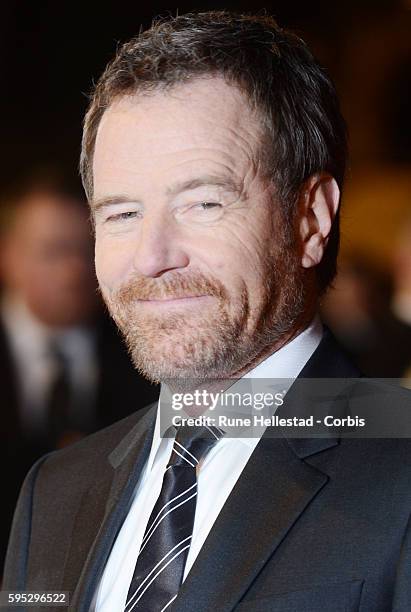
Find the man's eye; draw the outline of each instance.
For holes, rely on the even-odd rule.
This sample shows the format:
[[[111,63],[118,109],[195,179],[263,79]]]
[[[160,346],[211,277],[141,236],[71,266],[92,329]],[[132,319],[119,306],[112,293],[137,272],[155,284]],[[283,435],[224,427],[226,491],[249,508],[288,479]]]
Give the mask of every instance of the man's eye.
[[[107,218],[107,221],[119,221],[128,220],[136,217],[137,215],[137,211],[125,211],[127,212],[122,212],[117,214],[111,215]]]
[[[223,204],[216,202],[203,201],[201,202],[193,203],[186,212],[188,215],[187,219],[190,220],[200,222],[213,222],[219,220],[223,212]]]
[[[221,208],[222,205],[218,203],[214,202],[202,202],[197,205],[197,206],[206,211],[214,208]]]

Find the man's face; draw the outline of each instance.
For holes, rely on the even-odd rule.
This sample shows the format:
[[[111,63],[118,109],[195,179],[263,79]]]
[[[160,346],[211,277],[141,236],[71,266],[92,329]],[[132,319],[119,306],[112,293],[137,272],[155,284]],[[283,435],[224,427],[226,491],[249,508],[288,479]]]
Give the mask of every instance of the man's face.
[[[303,309],[302,285],[297,258],[286,242],[278,203],[268,182],[262,175],[259,159],[261,129],[242,94],[219,78],[199,79],[165,92],[122,98],[105,112],[98,130],[94,159],[94,197],[92,203],[96,227],[96,270],[102,293],[111,313],[126,337],[136,366],[150,379],[227,377],[239,373],[288,333]]]

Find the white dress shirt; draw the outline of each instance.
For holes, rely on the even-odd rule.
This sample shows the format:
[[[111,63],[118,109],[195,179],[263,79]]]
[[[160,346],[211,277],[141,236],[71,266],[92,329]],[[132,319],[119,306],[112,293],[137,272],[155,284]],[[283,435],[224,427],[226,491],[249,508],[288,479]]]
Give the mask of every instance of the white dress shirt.
[[[163,476],[172,450],[173,439],[160,437],[160,419],[158,410],[151,451],[135,492],[133,501],[128,514],[117,537],[97,589],[91,609],[97,612],[111,612],[115,610],[124,610],[128,591],[146,526],[161,489]],[[193,533],[184,573],[185,580],[205,540],[227,499],[259,441],[259,437],[230,437],[224,436],[210,451],[200,465],[197,474],[198,492]],[[322,324],[317,316],[308,328],[279,350],[271,355],[252,370],[244,377],[266,379],[273,378],[290,379],[290,384],[298,375],[320,342],[322,335]]]

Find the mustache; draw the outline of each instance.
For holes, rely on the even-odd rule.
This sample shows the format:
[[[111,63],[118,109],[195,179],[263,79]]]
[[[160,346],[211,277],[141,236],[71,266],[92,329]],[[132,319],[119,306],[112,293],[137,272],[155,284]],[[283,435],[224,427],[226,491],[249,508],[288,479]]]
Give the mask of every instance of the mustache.
[[[225,300],[227,299],[227,292],[223,284],[217,279],[206,276],[200,273],[192,274],[185,274],[176,273],[166,278],[150,278],[140,277],[132,279],[125,284],[111,296],[119,303],[126,305],[139,300],[162,300],[201,296],[213,296]]]

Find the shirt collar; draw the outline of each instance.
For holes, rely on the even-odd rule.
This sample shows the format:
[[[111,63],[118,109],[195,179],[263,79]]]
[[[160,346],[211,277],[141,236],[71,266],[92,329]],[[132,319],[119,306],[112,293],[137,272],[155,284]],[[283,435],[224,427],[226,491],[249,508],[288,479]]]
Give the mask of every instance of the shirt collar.
[[[86,326],[79,325],[57,328],[51,328],[39,321],[24,302],[17,296],[7,293],[2,296],[0,305],[1,313],[5,328],[14,353],[24,360],[29,361],[33,359],[46,359],[49,355],[49,344],[53,339],[67,357],[74,359],[79,355],[92,355],[93,350],[94,336],[93,330]]]
[[[3,295],[1,303],[1,315],[9,338],[13,348],[18,354],[29,355],[32,359],[36,353],[40,357],[46,353],[45,349],[50,333],[46,326],[37,320],[32,314],[24,302],[17,297],[6,293]]]
[[[251,370],[244,375],[242,379],[272,379],[275,372],[275,378],[288,379],[288,389],[305,365],[320,343],[323,333],[323,327],[320,319],[317,314],[308,327],[289,342],[273,353]],[[162,442],[168,443],[170,439],[161,437],[160,424],[160,410],[161,392],[158,404],[156,420],[151,451],[147,465],[147,474],[151,470],[157,453]],[[249,438],[245,437],[231,438],[230,439],[244,444],[253,449],[258,441],[255,436]]]

